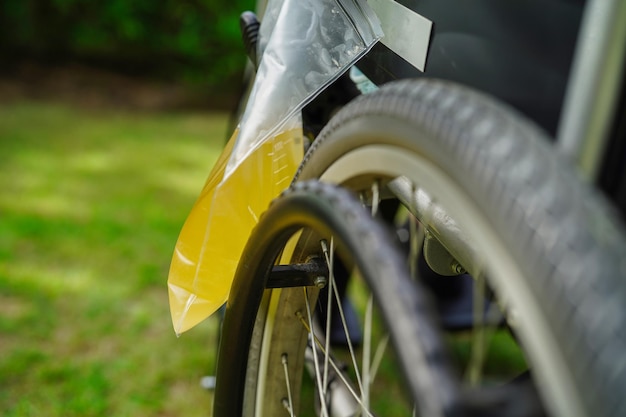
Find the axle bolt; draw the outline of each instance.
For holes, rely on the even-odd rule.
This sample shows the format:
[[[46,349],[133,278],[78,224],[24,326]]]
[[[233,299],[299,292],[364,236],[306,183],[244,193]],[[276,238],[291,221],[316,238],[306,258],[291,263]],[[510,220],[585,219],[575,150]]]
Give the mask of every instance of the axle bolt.
[[[463,266],[459,264],[456,260],[454,260],[451,265],[451,267],[452,271],[459,275],[462,274],[466,273],[466,271],[463,267]]]
[[[318,276],[314,278],[314,285],[318,288],[322,289],[323,288],[327,285],[327,278],[324,276]]]

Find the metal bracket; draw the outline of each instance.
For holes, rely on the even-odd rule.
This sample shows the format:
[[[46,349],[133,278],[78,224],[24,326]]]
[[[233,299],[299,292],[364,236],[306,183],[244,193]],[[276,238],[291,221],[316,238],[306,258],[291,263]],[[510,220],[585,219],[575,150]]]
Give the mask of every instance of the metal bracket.
[[[298,287],[313,286],[321,288],[326,285],[328,274],[328,269],[326,263],[319,258],[312,258],[309,262],[301,264],[277,265],[273,267],[266,284],[266,288],[285,288]]]

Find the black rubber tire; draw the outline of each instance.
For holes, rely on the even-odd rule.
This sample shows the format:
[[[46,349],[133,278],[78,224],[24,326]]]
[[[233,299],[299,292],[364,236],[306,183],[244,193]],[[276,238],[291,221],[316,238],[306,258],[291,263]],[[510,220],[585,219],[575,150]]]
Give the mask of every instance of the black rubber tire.
[[[389,230],[379,221],[373,218],[352,194],[340,188],[314,181],[296,184],[273,203],[254,230],[243,253],[227,305],[218,360],[217,381],[214,404],[215,417],[255,416],[254,406],[259,372],[258,356],[264,335],[252,335],[264,331],[263,317],[261,305],[271,290],[266,290],[267,281],[275,261],[291,237],[302,228],[314,230],[316,236],[333,237],[338,255],[353,262],[370,288],[385,320],[395,352],[404,371],[419,365],[423,372],[406,374],[406,381],[417,395],[424,410],[430,406],[438,408],[437,414],[453,415],[458,404],[459,397],[454,380],[448,372],[443,343],[432,319],[433,314],[429,300],[408,273],[403,257],[393,243]],[[282,408],[281,399],[288,396],[284,388],[277,384],[267,393],[262,393],[264,403],[272,402],[265,415],[288,415]],[[303,358],[302,337],[289,334],[286,341],[276,341],[284,344],[285,351],[296,350]],[[269,367],[274,366],[279,377],[282,372],[279,357],[269,360]],[[296,316],[292,313],[282,320],[297,322]],[[302,379],[298,374],[294,379]],[[301,361],[297,366],[304,367]]]
[[[578,416],[626,416],[626,249],[623,228],[601,196],[580,181],[574,169],[557,155],[542,131],[507,107],[481,94],[451,83],[424,79],[393,83],[372,94],[360,97],[337,114],[312,144],[294,181],[318,178],[337,181],[329,171],[338,167],[341,159],[355,150],[381,145],[398,150],[429,165],[460,194],[467,207],[455,208],[457,212],[475,213],[477,224],[483,225],[497,240],[520,273],[522,286],[535,307],[526,307],[539,319],[550,340],[551,354],[562,362],[562,369],[554,370],[541,359],[541,340],[523,340],[537,338],[539,331],[528,325],[521,331],[522,343],[536,346],[529,356],[546,408],[557,415],[564,415],[568,402],[577,403]],[[374,168],[376,155],[369,161],[361,161],[361,166],[343,166],[341,176],[343,185],[358,189],[364,181],[385,176],[387,167]],[[511,300],[511,289],[504,278],[492,286],[518,310],[520,301]],[[558,398],[551,386],[554,382],[568,386],[565,398]]]

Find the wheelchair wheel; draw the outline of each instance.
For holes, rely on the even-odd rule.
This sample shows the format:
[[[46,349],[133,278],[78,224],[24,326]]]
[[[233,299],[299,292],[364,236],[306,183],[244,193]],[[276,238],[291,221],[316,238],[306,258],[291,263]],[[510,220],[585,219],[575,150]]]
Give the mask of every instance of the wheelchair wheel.
[[[306,415],[386,415],[391,405],[396,415],[410,415],[415,412],[411,391],[420,393],[420,415],[443,415],[451,412],[458,402],[458,391],[448,369],[442,342],[436,329],[432,307],[417,283],[411,279],[403,257],[394,244],[390,231],[371,215],[353,195],[342,189],[316,182],[303,182],[296,185],[273,203],[255,229],[244,252],[226,310],[218,364],[214,411],[215,416]],[[326,329],[319,329],[319,311],[315,312],[320,286],[328,287],[334,293],[334,262],[340,260],[354,281],[360,283],[368,307],[366,331],[359,347],[351,344],[348,355],[332,349]]]
[[[474,286],[472,358],[479,372],[467,389],[463,407],[471,415],[535,415],[541,413],[558,416],[626,416],[626,288],[624,284],[626,251],[623,229],[603,199],[580,181],[572,168],[551,149],[543,132],[504,105],[463,87],[445,82],[423,79],[393,83],[372,94],[360,97],[336,115],[312,144],[295,180],[317,178],[349,188],[372,206],[388,201],[399,201],[426,236],[423,248],[416,245],[409,252],[421,251],[440,279],[454,279],[457,273],[467,271],[473,278]],[[488,350],[485,336],[504,328],[512,333],[528,366],[529,384],[519,385],[520,377],[498,382],[480,376]],[[484,309],[487,300],[491,300],[489,311],[502,319],[493,325]],[[540,403],[525,411],[524,405],[538,392]],[[501,387],[504,396],[479,395]],[[419,256],[408,255],[413,265]],[[422,239],[411,236],[410,241]]]

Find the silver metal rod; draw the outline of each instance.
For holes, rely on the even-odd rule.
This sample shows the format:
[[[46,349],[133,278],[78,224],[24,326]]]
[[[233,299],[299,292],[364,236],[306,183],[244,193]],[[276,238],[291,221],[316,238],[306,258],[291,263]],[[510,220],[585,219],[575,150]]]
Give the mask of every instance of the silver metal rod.
[[[594,180],[606,147],[610,130],[610,125],[614,115],[623,71],[626,51],[626,0],[589,0],[586,6],[565,97],[557,134],[557,148],[575,162],[589,180]]]
[[[456,222],[450,218],[443,208],[435,202],[423,191],[419,189],[416,190],[408,179],[404,177],[399,177],[387,184],[389,189],[429,231],[461,264],[464,268],[471,272],[480,268],[482,264],[469,239],[462,231]]]

